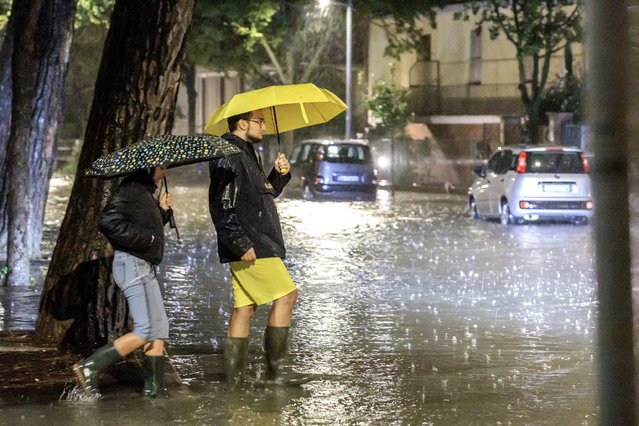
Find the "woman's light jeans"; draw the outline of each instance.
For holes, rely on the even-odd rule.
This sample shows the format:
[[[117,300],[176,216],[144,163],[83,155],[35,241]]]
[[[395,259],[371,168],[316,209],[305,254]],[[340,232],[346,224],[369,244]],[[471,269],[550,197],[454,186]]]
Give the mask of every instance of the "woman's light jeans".
[[[125,295],[134,324],[134,331],[135,335],[147,341],[158,339],[167,339],[169,332],[168,318],[166,314],[159,284],[156,278],[154,267],[148,262],[125,252],[116,250],[113,262],[113,278],[115,282]]]

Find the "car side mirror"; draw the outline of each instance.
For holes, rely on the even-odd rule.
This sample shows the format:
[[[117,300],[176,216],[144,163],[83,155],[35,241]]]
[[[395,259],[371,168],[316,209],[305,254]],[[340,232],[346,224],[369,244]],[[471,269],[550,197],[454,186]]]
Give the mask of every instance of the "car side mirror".
[[[486,170],[485,165],[481,165],[474,167],[473,172],[473,173],[480,177],[484,178],[486,175]]]

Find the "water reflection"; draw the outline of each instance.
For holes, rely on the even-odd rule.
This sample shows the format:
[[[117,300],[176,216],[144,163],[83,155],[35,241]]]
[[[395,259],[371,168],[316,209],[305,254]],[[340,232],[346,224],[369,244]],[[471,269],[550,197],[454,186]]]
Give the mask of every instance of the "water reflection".
[[[396,193],[395,199],[383,191],[376,203],[353,202],[323,203],[284,199],[277,201],[288,249],[287,265],[300,289],[300,300],[295,314],[290,351],[296,368],[319,374],[323,378],[298,389],[249,389],[238,394],[228,393],[220,382],[221,366],[220,345],[224,338],[232,299],[227,268],[217,262],[215,234],[209,217],[205,184],[188,187],[179,183],[172,186],[183,245],[176,244],[174,235],[169,232],[165,261],[161,268],[171,326],[171,348],[174,364],[187,386],[174,390],[171,400],[144,402],[131,390],[114,390],[94,407],[79,407],[70,403],[2,407],[4,417],[25,422],[45,417],[52,421],[71,418],[76,421],[109,424],[114,409],[133,422],[178,422],[192,424],[387,424],[596,424],[593,367],[595,305],[592,237],[590,226],[534,225],[504,227],[497,223],[467,220],[463,196]],[[0,316],[4,328],[33,326],[39,293],[32,288],[25,293],[2,295],[4,312]],[[268,309],[259,309],[253,322],[249,369],[255,376],[262,368],[261,338]],[[6,306],[8,300],[22,304],[20,310]],[[48,215],[63,217],[60,211]]]

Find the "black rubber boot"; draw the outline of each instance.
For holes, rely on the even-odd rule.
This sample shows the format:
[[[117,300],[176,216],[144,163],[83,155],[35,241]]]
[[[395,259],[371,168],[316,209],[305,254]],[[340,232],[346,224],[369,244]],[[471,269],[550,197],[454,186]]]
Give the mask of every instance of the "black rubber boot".
[[[247,359],[249,338],[241,338],[227,337],[224,346],[224,370],[226,383],[233,388],[235,388],[242,384]]]
[[[144,375],[144,381],[145,379],[144,387],[142,392],[143,396],[152,398],[161,397],[167,397],[169,396],[167,388],[165,386],[164,376],[165,358],[164,356],[145,356],[143,363]]]
[[[312,379],[311,375],[299,373],[292,371],[284,365],[287,357],[287,346],[289,327],[275,327],[267,326],[265,334],[265,339],[264,346],[267,365],[267,371],[265,377],[265,383],[294,386],[303,384],[308,382]]]
[[[100,396],[98,385],[98,380],[100,372],[109,366],[121,360],[122,358],[115,349],[112,343],[100,348],[89,357],[77,363],[73,366],[73,370],[81,386],[85,392],[99,398]]]

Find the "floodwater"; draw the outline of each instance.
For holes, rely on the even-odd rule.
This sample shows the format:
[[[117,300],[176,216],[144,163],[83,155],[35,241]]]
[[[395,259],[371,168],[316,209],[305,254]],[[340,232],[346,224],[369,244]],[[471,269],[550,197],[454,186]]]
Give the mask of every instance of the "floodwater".
[[[220,381],[222,344],[232,300],[227,268],[218,263],[213,229],[206,204],[207,189],[202,177],[187,188],[181,181],[172,185],[176,215],[184,243],[178,246],[170,229],[164,263],[160,268],[171,326],[169,353],[185,385],[173,387],[171,399],[144,401],[133,388],[107,389],[104,399],[96,402],[75,401],[66,394],[47,402],[31,401],[1,407],[4,424],[238,424],[280,425],[299,424],[337,424],[506,425],[510,424],[589,425],[597,424],[594,353],[596,315],[594,253],[591,227],[556,224],[509,226],[467,218],[464,196],[397,192],[394,198],[380,190],[378,202],[315,202],[287,199],[277,201],[288,251],[286,263],[300,291],[289,345],[292,363],[296,370],[317,373],[318,380],[297,388],[252,388],[230,393]],[[0,328],[5,329],[34,328],[41,285],[37,280],[21,289],[1,289]],[[64,209],[64,199],[71,185],[56,180],[47,215],[48,238],[44,252],[51,252]],[[261,308],[255,316],[251,331],[249,374],[256,377],[263,370],[261,342],[268,309]]]

